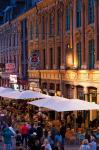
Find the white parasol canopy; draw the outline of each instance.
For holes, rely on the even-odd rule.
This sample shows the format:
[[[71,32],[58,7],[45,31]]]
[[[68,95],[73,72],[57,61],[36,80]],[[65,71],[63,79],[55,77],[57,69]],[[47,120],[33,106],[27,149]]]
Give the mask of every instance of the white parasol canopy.
[[[4,94],[2,94],[2,96],[7,98],[14,99],[27,99],[40,98],[45,98],[50,97],[50,96],[43,94],[39,92],[28,90],[24,91],[21,92],[19,91],[14,91],[8,92]]]
[[[11,88],[0,87],[0,96],[2,97],[8,92],[10,92],[15,91]]]
[[[0,92],[5,89],[4,87],[0,87]]]
[[[33,105],[40,107],[42,107],[57,111],[58,112],[70,111],[85,110],[99,110],[99,105],[91,102],[87,102],[83,100],[75,99],[67,99],[62,97],[58,97],[54,96],[55,97],[47,98],[43,99],[30,102],[27,103]]]
[[[21,93],[18,91],[13,90],[13,91],[2,92],[1,96],[5,98],[15,99],[17,94],[18,95]]]

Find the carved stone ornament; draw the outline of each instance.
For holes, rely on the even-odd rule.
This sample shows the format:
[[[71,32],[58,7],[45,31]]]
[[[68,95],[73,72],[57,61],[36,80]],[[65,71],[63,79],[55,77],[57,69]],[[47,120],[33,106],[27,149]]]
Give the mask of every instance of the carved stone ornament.
[[[62,15],[64,11],[64,3],[62,1],[58,1],[57,4],[57,11],[58,11],[60,15]]]
[[[50,11],[50,13],[54,19],[55,15],[55,8],[52,8]]]

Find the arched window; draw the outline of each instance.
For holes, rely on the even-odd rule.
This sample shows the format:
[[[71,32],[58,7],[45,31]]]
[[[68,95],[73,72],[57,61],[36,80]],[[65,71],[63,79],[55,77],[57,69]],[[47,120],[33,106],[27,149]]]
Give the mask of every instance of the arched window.
[[[38,30],[38,18],[36,18],[36,37],[37,39],[39,35]]]
[[[43,15],[42,20],[42,39],[45,39],[45,17]]]
[[[30,25],[30,40],[34,39],[33,38],[33,22],[31,22]]]
[[[57,35],[61,34],[60,33],[60,25],[61,27],[60,20],[61,22],[60,18],[59,9],[57,12]]]
[[[94,21],[94,0],[88,0],[88,24],[95,22]]]
[[[54,21],[53,16],[54,15],[50,14],[50,22],[49,26],[50,24],[49,31],[49,35],[52,36],[53,35],[54,27]]]
[[[68,4],[66,8],[66,31],[70,30],[70,4]]]
[[[93,69],[94,68],[95,58],[94,45],[94,39],[90,40],[89,39],[88,48],[89,52],[88,50],[88,55],[89,59],[88,57],[89,66],[88,64],[89,68],[89,69]]]
[[[76,46],[77,50],[78,63],[78,68],[81,68],[82,62],[82,55],[81,46],[81,42],[78,42]]]
[[[79,27],[81,26],[81,12],[82,0],[77,0],[76,5],[76,26]]]

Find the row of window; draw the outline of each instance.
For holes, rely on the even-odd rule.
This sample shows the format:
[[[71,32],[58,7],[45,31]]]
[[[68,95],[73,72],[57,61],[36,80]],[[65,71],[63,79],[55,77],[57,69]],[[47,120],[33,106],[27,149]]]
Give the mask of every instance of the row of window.
[[[13,55],[15,56],[11,56],[10,54],[9,58],[9,60],[7,55],[3,55],[2,57],[1,55],[1,63],[4,63],[5,64],[9,62],[11,63],[15,63],[16,65],[16,57],[18,56]]]
[[[82,15],[81,14],[83,6],[82,8],[83,3],[82,5],[82,0],[77,0],[76,3],[76,27],[81,27],[82,21],[81,23],[82,19],[81,20],[82,16],[81,18]],[[94,0],[88,0],[88,24],[90,24],[94,22]],[[70,29],[71,19],[71,15],[73,15],[72,12],[73,14],[72,9],[70,3],[66,6],[66,20],[65,18],[66,22],[66,31],[69,31]],[[53,36],[54,34],[54,19],[53,14],[50,14],[49,19],[49,36]],[[58,9],[57,14],[57,34],[59,34],[61,29],[61,17]],[[46,19],[45,18],[43,15],[42,20],[42,33],[39,34],[42,34],[42,38],[46,37],[45,36],[45,22],[48,22],[44,20]],[[35,22],[31,21],[30,26],[30,37],[31,41],[33,39],[34,31],[34,23]],[[38,30],[38,20],[36,17],[36,36],[37,38],[39,33]]]
[[[0,36],[3,38],[1,39],[0,40],[0,50],[2,50],[9,47],[14,46],[12,47],[18,46],[18,35],[17,34],[13,34],[12,38],[11,36],[7,37],[6,38],[6,34],[5,37]]]
[[[88,45],[88,67],[89,69],[93,69],[94,68],[95,60],[95,53],[94,44],[94,40],[92,39],[93,40],[89,40]],[[76,50],[77,48],[77,52],[78,64],[78,68],[81,68],[82,64],[82,55],[81,42],[79,42],[78,44],[77,42]]]
[[[94,44],[94,40],[92,39],[93,40],[89,40],[88,45],[88,67],[89,69],[93,69],[94,68],[95,60],[95,55]],[[57,49],[57,53],[54,58],[54,55],[53,48],[50,48],[49,51],[49,57],[50,59],[49,64],[49,68],[52,69],[53,69],[54,59],[56,56],[57,58],[57,68],[60,69],[61,63],[61,47],[58,47]],[[82,47],[81,49],[82,45],[81,47],[81,42],[79,42],[76,44],[77,56],[78,64],[78,68],[81,69],[82,65]],[[46,52],[45,48],[42,52],[43,61],[42,65],[43,63],[43,69],[46,69]]]

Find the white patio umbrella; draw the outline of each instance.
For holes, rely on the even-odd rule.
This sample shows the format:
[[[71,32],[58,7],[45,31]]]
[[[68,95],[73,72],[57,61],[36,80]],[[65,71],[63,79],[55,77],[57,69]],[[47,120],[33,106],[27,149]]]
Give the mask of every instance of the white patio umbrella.
[[[5,89],[4,87],[0,87],[0,92]]]
[[[55,97],[47,98],[43,99],[34,101],[32,102],[28,102],[28,104],[34,105],[40,107],[42,107],[57,111],[58,112],[70,111],[85,110],[99,110],[99,105],[94,103],[88,102],[82,100],[76,99],[67,99],[62,97],[58,97],[54,96]]]
[[[4,95],[8,92],[10,92],[15,91],[11,88],[7,88],[1,87],[0,90],[1,88],[0,92],[0,96],[3,97],[4,97]]]
[[[35,98],[33,99],[38,98],[46,98],[50,96],[43,94],[39,92],[28,90],[25,91],[21,91],[23,92],[18,91],[14,91],[6,93],[4,96],[4,97],[14,99],[32,99]]]
[[[18,91],[12,90],[14,91],[10,90],[12,91],[5,92],[0,95],[5,98],[15,99],[16,95],[19,95],[21,93]]]

